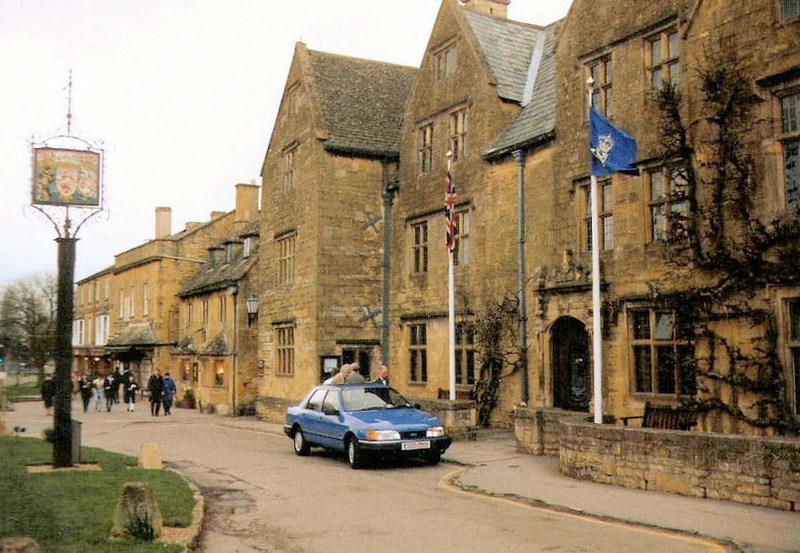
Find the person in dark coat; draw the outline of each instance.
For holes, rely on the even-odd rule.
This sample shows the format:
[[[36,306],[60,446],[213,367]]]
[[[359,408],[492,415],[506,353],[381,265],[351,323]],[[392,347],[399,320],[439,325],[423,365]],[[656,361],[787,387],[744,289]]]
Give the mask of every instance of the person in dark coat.
[[[375,383],[379,383],[384,385],[389,386],[389,369],[387,365],[381,365],[377,376],[374,381]]]
[[[113,374],[108,374],[105,378],[103,382],[103,387],[105,396],[106,404],[106,408],[109,413],[112,407],[115,402],[115,391],[116,387],[115,380]]]
[[[155,416],[159,415],[164,387],[163,379],[158,370],[156,368],[148,381],[147,389],[150,395],[151,411],[151,415]]]
[[[81,377],[79,381],[79,388],[83,405],[84,412],[87,412],[89,404],[93,395],[92,382],[89,377],[84,374]]]
[[[113,392],[112,390],[114,403],[119,404],[119,395],[120,389],[123,385],[122,378],[122,373],[118,366],[114,372],[114,379]]]
[[[162,399],[165,415],[171,415],[171,409],[174,397],[177,391],[176,383],[171,377],[169,372],[166,372],[163,378],[163,392]]]
[[[56,392],[55,382],[51,375],[46,375],[41,384],[41,389],[40,389],[45,408],[48,415],[52,414],[53,403]]]
[[[127,405],[127,411],[132,412],[134,411],[136,398],[136,394],[139,389],[138,384],[133,376],[126,370],[123,374],[124,397],[124,401]]]

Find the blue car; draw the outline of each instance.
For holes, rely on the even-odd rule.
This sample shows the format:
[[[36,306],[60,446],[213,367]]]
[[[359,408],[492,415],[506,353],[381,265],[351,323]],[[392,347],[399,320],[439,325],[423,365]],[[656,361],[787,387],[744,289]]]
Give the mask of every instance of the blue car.
[[[353,384],[349,385],[322,385],[315,387],[298,405],[288,407],[284,431],[293,441],[295,453],[301,456],[308,455],[312,446],[345,452],[348,463],[354,470],[363,467],[368,458],[380,453],[404,456],[421,456],[431,465],[438,464],[442,453],[451,445],[451,437],[447,435],[442,420],[411,405],[404,396],[392,388],[381,384]]]

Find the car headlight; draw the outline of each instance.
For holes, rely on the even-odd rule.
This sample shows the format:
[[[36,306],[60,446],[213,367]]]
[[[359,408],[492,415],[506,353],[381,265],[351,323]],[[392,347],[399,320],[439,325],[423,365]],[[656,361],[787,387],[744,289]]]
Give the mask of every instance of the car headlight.
[[[395,430],[367,430],[367,438],[370,440],[380,441],[393,440],[399,440],[400,436],[399,432]]]
[[[431,438],[445,436],[445,430],[443,426],[434,426],[436,427],[431,427],[426,430],[426,437]]]

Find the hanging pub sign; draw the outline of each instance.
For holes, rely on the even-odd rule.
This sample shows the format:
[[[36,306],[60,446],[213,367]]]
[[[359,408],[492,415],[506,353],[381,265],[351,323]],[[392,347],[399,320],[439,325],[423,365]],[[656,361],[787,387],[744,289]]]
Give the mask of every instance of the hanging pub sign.
[[[40,205],[89,206],[100,206],[101,153],[88,150],[78,150],[47,147],[34,148],[32,203]]]

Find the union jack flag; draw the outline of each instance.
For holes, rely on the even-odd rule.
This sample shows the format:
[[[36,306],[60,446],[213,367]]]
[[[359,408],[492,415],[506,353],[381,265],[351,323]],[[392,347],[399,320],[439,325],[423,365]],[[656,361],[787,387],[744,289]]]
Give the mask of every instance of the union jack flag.
[[[446,176],[444,200],[445,206],[444,212],[446,221],[446,252],[449,254],[454,251],[456,238],[458,231],[458,217],[454,210],[457,197],[455,186],[452,176],[449,169]]]

